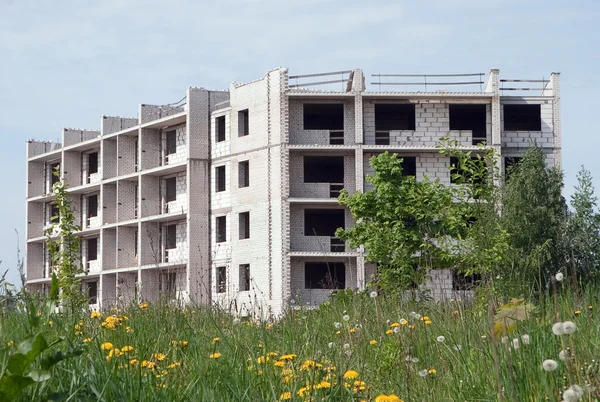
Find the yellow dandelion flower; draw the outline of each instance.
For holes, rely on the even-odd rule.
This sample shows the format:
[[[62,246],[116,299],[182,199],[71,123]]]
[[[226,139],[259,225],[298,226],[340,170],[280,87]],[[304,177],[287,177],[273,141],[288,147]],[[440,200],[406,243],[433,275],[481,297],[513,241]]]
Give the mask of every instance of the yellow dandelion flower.
[[[266,327],[267,329],[271,329],[273,328],[273,324],[271,323],[267,324]]]
[[[287,384],[288,383],[292,382],[293,378],[293,376],[289,375],[288,376],[284,376],[282,379],[282,382]]]
[[[593,308],[592,304],[591,306],[590,304],[587,308],[590,310],[594,309]]]
[[[92,318],[101,318],[101,313],[96,311],[92,311],[94,312],[91,312],[90,317],[90,318],[94,319]]]
[[[377,341],[373,339],[374,340],[370,340],[370,345],[376,345],[377,343]]]
[[[341,333],[342,332],[338,330],[337,332],[336,330],[336,335],[340,335]]]
[[[279,358],[282,360],[291,360],[298,356],[295,354],[285,354],[287,355],[283,355]]]
[[[189,343],[187,340],[185,340],[181,342],[181,346],[183,347],[187,347]]]
[[[147,302],[141,302],[140,304],[140,308],[145,309],[149,307],[149,303]]]
[[[110,350],[109,355],[110,357],[115,356],[113,357],[118,357],[122,355],[122,352],[117,348],[113,348],[115,349]]]
[[[386,331],[387,336],[388,335],[389,335],[393,334],[393,330],[389,329]]]
[[[138,360],[136,359],[130,359],[129,362],[129,364],[133,365],[137,365],[138,364]]]
[[[11,340],[10,339],[7,343],[8,348],[9,347],[12,347],[14,344],[15,343]]]
[[[113,344],[109,342],[106,342],[102,344],[101,347],[102,350],[109,350],[113,349]]]
[[[291,392],[284,392],[280,395],[279,400],[287,400],[291,399]]]
[[[37,312],[37,316],[40,317],[42,316],[42,313],[41,312]]]
[[[219,337],[215,337],[214,339],[213,337],[213,343],[215,343],[221,340],[220,339]]]
[[[375,399],[375,402],[403,402],[399,397],[394,394],[387,395],[383,394],[379,394]]]
[[[432,321],[428,320],[427,320],[425,321],[424,322],[425,325],[430,325]]]
[[[131,328],[131,327],[127,326],[125,329],[126,333],[131,333],[135,331]]]
[[[359,375],[357,371],[353,370],[348,370],[344,373],[343,378],[346,379],[350,379],[350,380],[358,378]]]
[[[403,326],[408,324],[408,321],[405,319],[401,319],[400,322],[401,326],[402,324]]]
[[[48,321],[48,325],[51,326],[53,326],[53,321]]]
[[[301,365],[300,370],[302,371],[306,371],[315,367],[315,362],[312,360],[307,360]]]
[[[297,395],[301,396],[299,397],[304,397],[308,392],[309,391],[309,387],[302,387],[297,391]]]
[[[575,315],[580,315],[581,313],[581,311],[579,310],[577,310],[575,311],[574,312]]]
[[[154,356],[155,359],[159,361],[163,361],[166,357],[166,355],[162,353],[155,353]]]
[[[293,374],[293,370],[288,368],[287,369],[283,369],[282,371],[282,375],[291,375]]]
[[[88,343],[92,341],[92,338],[88,337],[89,338],[85,338],[83,341],[84,343]]]
[[[413,329],[416,327],[412,324],[408,326],[409,329]]]
[[[217,352],[214,353],[209,356],[210,359],[217,359],[221,357],[222,355],[221,353]]]
[[[435,374],[437,372],[436,369],[429,369],[428,372],[430,374]]]
[[[274,366],[278,367],[282,367],[286,364],[285,363],[284,361],[279,361],[281,360],[274,362]]]
[[[121,350],[121,352],[126,353],[133,351],[134,348],[133,347],[128,345],[129,346],[124,346]]]
[[[149,362],[147,362],[146,368],[153,370],[156,368],[156,363],[151,361]]]
[[[400,323],[396,322],[395,322],[391,324],[390,327],[395,328],[395,327],[399,327],[400,325]]]
[[[317,389],[330,388],[331,388],[331,383],[327,381],[322,381],[314,387]]]

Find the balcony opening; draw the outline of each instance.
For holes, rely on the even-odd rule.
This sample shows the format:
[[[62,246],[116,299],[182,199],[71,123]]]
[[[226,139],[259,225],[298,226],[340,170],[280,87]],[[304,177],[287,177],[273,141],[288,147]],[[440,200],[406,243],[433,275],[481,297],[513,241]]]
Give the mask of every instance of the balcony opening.
[[[86,244],[87,242],[87,247],[86,258],[88,262],[97,260],[98,252],[98,238],[88,238]]]
[[[345,211],[342,209],[304,209],[304,224],[305,222],[304,233],[305,236],[325,236],[334,237],[335,231],[339,228],[345,228]]]
[[[238,187],[241,188],[248,187],[249,185],[249,161],[243,161],[238,163]]]
[[[47,175],[49,176],[50,180],[50,188],[46,190],[49,194],[52,190],[54,184],[59,182],[60,180],[60,164],[61,163],[58,162],[54,163],[50,163],[47,167]]]
[[[389,104],[383,104],[377,103],[375,106],[375,128],[376,132],[381,131],[392,131],[415,130],[415,104],[403,104],[399,103]]]
[[[60,214],[59,209],[57,204],[53,201],[53,202],[46,203],[46,216],[45,220],[46,224],[58,223],[59,222]]]
[[[344,130],[344,105],[340,103],[334,104],[322,104],[306,103],[303,105],[304,115],[304,130]]]
[[[176,297],[177,285],[177,276],[176,272],[166,272],[161,274],[160,279],[160,288],[162,293],[169,299],[173,299]]]
[[[504,165],[505,177],[508,179],[511,172],[515,168],[522,158],[520,157],[505,157],[504,160]]]
[[[402,161],[401,165],[403,170],[402,171],[403,176],[416,176],[416,157],[409,157],[403,156],[405,157],[401,157]]]
[[[239,213],[239,238],[240,240],[245,239],[249,239],[250,237],[250,214],[249,212]]]
[[[249,135],[249,113],[248,109],[237,112],[239,113],[238,114],[238,136],[245,136]]]
[[[88,282],[85,282],[87,289],[88,304],[97,304],[98,300],[98,282],[96,281],[92,281]]]
[[[88,218],[98,217],[98,196],[96,195],[92,195],[87,197],[87,214]]]
[[[504,104],[504,131],[541,131],[541,105],[537,104]]]
[[[225,175],[226,173],[225,166],[219,166],[215,168],[216,180],[216,192],[220,192],[225,191],[226,187],[226,179]]]
[[[165,148],[165,154],[166,156],[177,153],[177,141],[176,130],[166,131],[165,136],[166,145]]]
[[[482,104],[449,104],[449,118],[450,130],[472,130],[472,144],[477,145],[486,141],[486,105]]]
[[[345,289],[345,264],[341,262],[305,262],[305,289]]]
[[[216,125],[216,142],[220,142],[225,141],[225,137],[226,129],[225,125],[226,123],[225,116],[219,116],[221,117],[217,117],[215,121]]]
[[[93,174],[98,173],[98,152],[93,152],[88,154],[88,173],[89,175]]]
[[[304,183],[344,183],[344,156],[303,156],[304,170]]]
[[[217,267],[217,276],[216,289],[217,293],[225,293],[226,291],[226,267],[224,266],[220,266],[222,267]]]
[[[217,243],[226,242],[226,216],[218,216],[220,217],[216,217],[216,241]]]
[[[248,264],[242,264],[240,265],[239,266],[239,291],[249,291],[250,289],[250,265]]]
[[[165,179],[165,202],[169,202],[176,201],[176,177],[171,177],[173,178],[169,178]]]

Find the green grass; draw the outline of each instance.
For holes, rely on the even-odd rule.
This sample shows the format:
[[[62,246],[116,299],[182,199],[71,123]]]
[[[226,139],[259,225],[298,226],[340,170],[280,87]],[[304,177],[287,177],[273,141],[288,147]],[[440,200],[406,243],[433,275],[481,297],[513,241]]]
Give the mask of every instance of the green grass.
[[[509,343],[497,342],[498,365],[494,360],[494,351],[487,310],[468,307],[461,300],[445,304],[404,302],[382,295],[372,299],[366,294],[341,294],[314,311],[291,310],[276,323],[240,321],[216,309],[196,308],[177,309],[167,305],[133,306],[122,310],[106,311],[99,319],[88,316],[65,318],[55,314],[43,318],[51,336],[66,336],[62,348],[72,342],[85,350],[81,356],[63,361],[54,368],[52,378],[43,384],[28,388],[21,396],[22,401],[46,400],[50,396],[76,401],[275,401],[288,393],[294,401],[373,401],[381,394],[395,394],[405,401],[498,401],[496,369],[500,370],[501,385],[505,401],[560,401],[564,390],[574,383],[596,387],[600,384],[599,369],[600,318],[596,312],[600,289],[590,286],[580,295],[577,305],[570,291],[563,289],[556,301],[550,297],[546,306],[538,301],[531,317],[517,324],[508,335]],[[24,339],[30,329],[24,314],[13,310],[2,313],[0,341],[4,345]],[[576,323],[577,330],[573,335],[555,336],[550,329],[558,316]],[[104,342],[112,342],[112,349],[133,346],[133,351],[106,359],[109,351],[100,349]],[[558,361],[558,370],[546,373],[540,365],[546,358]],[[101,325],[111,313],[120,318],[112,330]],[[573,357],[567,363],[559,360],[558,353],[568,346]],[[429,317],[431,322],[409,318],[411,311]],[[589,391],[581,400],[598,400],[598,391]],[[358,378],[349,380],[342,377],[349,370],[357,371]],[[15,345],[4,348],[4,358],[15,351]],[[520,347],[515,350],[511,343],[514,338],[520,339]],[[408,325],[398,325],[395,333],[392,325],[408,319]],[[280,360],[286,353],[296,355],[290,360]],[[355,381],[362,381],[364,389],[355,389]],[[529,334],[530,343],[525,345],[521,337]],[[445,342],[436,341],[439,336],[445,336]],[[220,358],[209,358],[218,351]],[[74,328],[82,320],[82,329]],[[301,398],[302,387],[308,388]],[[424,377],[418,373],[428,370]]]

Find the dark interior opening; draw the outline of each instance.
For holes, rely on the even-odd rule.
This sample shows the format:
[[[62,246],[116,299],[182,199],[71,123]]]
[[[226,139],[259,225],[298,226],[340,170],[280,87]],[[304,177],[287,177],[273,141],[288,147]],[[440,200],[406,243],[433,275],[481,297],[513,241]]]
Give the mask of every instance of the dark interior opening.
[[[523,158],[519,157],[504,157],[504,162],[505,176],[508,178],[511,172],[516,166],[520,161]]]
[[[49,205],[49,211],[48,222],[53,223],[58,223],[58,221],[60,217],[60,213],[58,205],[54,203],[56,202],[51,202]]]
[[[249,135],[249,113],[248,109],[237,112],[239,113],[238,114],[238,136],[244,136]]]
[[[98,197],[97,195],[93,195],[88,197],[87,196],[88,208],[88,218],[91,217],[96,217],[98,214]]]
[[[165,180],[166,193],[165,197],[165,201],[168,202],[175,201],[176,199],[176,177],[172,177]]]
[[[415,104],[375,104],[375,130],[378,131],[403,130],[415,130]]]
[[[221,216],[216,218],[216,242],[225,242],[226,240],[226,216]]]
[[[345,264],[342,262],[305,262],[305,289],[345,289]]]
[[[165,226],[166,235],[165,249],[173,249],[177,248],[176,234],[176,230],[177,226],[174,224],[170,225]]]
[[[304,231],[305,236],[327,236],[334,237],[336,229],[345,227],[345,214],[343,209],[304,209],[305,226]]]
[[[90,261],[97,260],[98,243],[98,239],[96,238],[91,238],[87,239],[87,260]]]
[[[176,130],[172,130],[165,133],[166,141],[166,147],[165,151],[166,155],[168,155],[176,153],[177,149],[176,148]]]
[[[401,165],[403,170],[402,172],[403,176],[416,176],[416,157],[408,157],[405,156],[401,157],[402,161]]]
[[[216,118],[216,142],[220,142],[225,141],[225,116],[221,116]]]
[[[239,213],[239,239],[246,239],[250,238],[250,227],[249,212]]]
[[[238,184],[239,188],[249,187],[249,161],[243,161],[238,163]]]
[[[344,183],[344,156],[304,156],[304,183]]]
[[[482,104],[449,104],[449,118],[450,130],[471,130],[473,134],[473,144],[475,145],[486,140],[486,105]]]
[[[163,283],[162,286],[162,290],[169,295],[173,296],[175,293],[176,289],[177,277],[177,273],[175,272],[168,272],[164,274],[163,275],[162,279]]]
[[[453,271],[453,290],[473,290],[481,281],[481,274],[475,274],[468,276],[466,276],[456,271]]]
[[[54,163],[50,165],[51,184],[52,186],[60,180],[59,173],[60,175],[59,169],[60,164],[58,163]],[[58,174],[55,174],[55,172],[59,172]]]
[[[97,285],[97,281],[92,281],[94,282],[86,282],[87,286],[88,302],[90,304],[96,304],[97,302],[97,296],[98,292]]]
[[[88,173],[90,174],[94,174],[98,172],[98,152],[88,153]]]
[[[250,289],[250,265],[248,264],[241,264],[240,266],[239,264],[240,276],[239,281],[240,291],[249,291]]]
[[[220,167],[216,167],[215,172],[216,170],[216,191],[218,192],[225,191],[226,187],[225,185],[226,181],[225,172],[225,166],[218,166]]]
[[[320,104],[306,103],[303,105],[304,113],[304,130],[344,130],[344,104]]]
[[[217,293],[224,293],[226,290],[226,267],[224,266],[220,266],[222,267],[217,267],[217,281],[216,285],[217,289]]]
[[[539,104],[535,105],[527,104],[516,104],[514,105],[504,104],[504,131],[541,131],[541,107]]]

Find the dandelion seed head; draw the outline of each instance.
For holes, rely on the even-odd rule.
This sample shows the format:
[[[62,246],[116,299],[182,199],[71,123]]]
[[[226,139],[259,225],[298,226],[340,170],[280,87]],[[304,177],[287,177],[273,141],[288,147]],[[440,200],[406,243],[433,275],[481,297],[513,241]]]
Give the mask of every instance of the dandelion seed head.
[[[414,311],[409,313],[409,318],[413,319],[418,314],[416,313]]]
[[[396,334],[400,333],[400,327],[394,327],[393,330],[394,333]]]
[[[370,297],[372,298],[376,298],[378,295],[377,291],[371,291],[370,293]]]
[[[428,371],[427,369],[423,369],[418,372],[419,376],[424,377],[426,377],[428,375]]]
[[[457,345],[456,345],[452,348],[457,351],[461,351],[462,350],[462,346],[459,344]]]
[[[513,347],[515,350],[519,349],[520,345],[519,344],[519,340],[518,338],[514,338],[512,342],[513,346]]]
[[[412,363],[418,363],[419,361],[420,360],[416,357],[412,357],[411,360]]]
[[[329,342],[328,345],[329,348],[333,348],[334,347],[334,343],[333,342]]]
[[[556,281],[560,282],[564,279],[564,275],[560,272],[558,272],[555,276]]]
[[[344,349],[349,349],[350,347],[351,346],[347,343],[346,342],[343,346]]]
[[[240,323],[240,319],[238,318],[234,318],[233,321],[233,325],[238,325]]]
[[[441,343],[445,342],[445,337],[443,336],[439,336],[436,338],[437,342]]]
[[[349,315],[345,315],[341,318],[345,321],[349,321],[350,319]]]
[[[564,333],[564,327],[562,322],[556,322],[552,327],[552,332],[556,335],[563,335]]]
[[[417,313],[415,313],[414,318],[414,319],[419,320],[421,317],[421,315]]]
[[[530,336],[527,334],[523,334],[521,337],[521,339],[524,345],[529,345],[530,343]]]
[[[557,362],[551,359],[548,359],[543,361],[542,366],[544,370],[549,372],[552,371],[556,370],[558,366]]]
[[[342,326],[343,325],[339,322],[335,322],[334,325],[334,326],[336,329],[340,329]]]
[[[577,328],[575,323],[574,323],[570,321],[565,321],[563,324],[563,330],[565,334],[570,334],[575,332]]]

